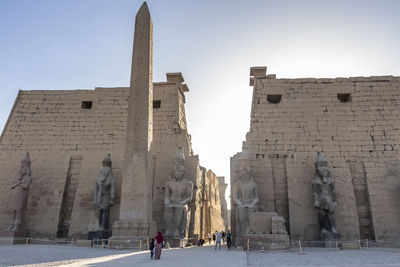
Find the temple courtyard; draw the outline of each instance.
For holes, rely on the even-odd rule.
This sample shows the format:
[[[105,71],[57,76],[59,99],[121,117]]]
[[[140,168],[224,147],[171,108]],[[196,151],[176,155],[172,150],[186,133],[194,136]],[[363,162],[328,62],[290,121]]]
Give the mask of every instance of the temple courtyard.
[[[148,251],[119,250],[79,247],[63,245],[16,245],[12,246],[2,245],[0,249],[0,266],[15,266],[19,265],[34,266],[151,266],[175,267],[184,266],[240,266],[324,266],[328,267],[339,266],[400,266],[400,248],[372,248],[360,250],[346,250],[346,251],[322,248],[305,248],[302,255],[296,248],[286,251],[264,252],[246,252],[238,250],[228,251],[225,245],[221,250],[214,250],[214,246],[196,247],[181,249],[163,249],[160,261],[150,260]]]

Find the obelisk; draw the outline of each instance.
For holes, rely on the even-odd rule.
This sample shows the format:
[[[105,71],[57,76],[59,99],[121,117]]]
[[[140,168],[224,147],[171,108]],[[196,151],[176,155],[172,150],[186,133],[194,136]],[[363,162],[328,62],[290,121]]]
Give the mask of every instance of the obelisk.
[[[119,221],[114,222],[112,235],[114,239],[140,239],[155,234],[155,224],[152,219],[152,203],[150,183],[150,167],[149,152],[152,140],[153,114],[152,56],[152,22],[148,8],[145,1],[136,15],[130,86],[128,105],[128,113],[126,133],[125,153],[122,182],[121,199]]]

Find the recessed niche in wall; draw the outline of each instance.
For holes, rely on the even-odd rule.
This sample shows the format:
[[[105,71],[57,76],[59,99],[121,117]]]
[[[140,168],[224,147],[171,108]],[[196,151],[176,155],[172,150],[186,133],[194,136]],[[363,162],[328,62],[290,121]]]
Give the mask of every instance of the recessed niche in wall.
[[[275,103],[280,103],[282,96],[283,95],[277,94],[268,94],[267,97],[267,101],[270,103],[277,104]]]

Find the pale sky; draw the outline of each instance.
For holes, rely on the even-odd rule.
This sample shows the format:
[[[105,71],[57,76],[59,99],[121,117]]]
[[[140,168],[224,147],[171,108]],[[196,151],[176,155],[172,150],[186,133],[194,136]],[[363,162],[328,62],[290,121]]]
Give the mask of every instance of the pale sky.
[[[241,145],[249,128],[252,89],[249,85],[249,67],[254,66],[268,66],[267,73],[276,74],[278,78],[313,77],[339,77],[385,75],[400,75],[400,1],[366,0],[306,1],[228,0],[149,0],[148,4],[154,25],[154,81],[166,81],[165,72],[182,72],[190,90],[186,95],[186,110],[188,130],[191,135],[195,154],[199,154],[201,165],[212,170],[219,176],[225,176],[229,184],[229,158],[241,150]],[[63,89],[93,89],[97,86],[102,87],[129,86],[134,23],[134,17],[143,1],[132,0],[0,0],[0,127],[3,128],[19,89],[27,90],[38,89],[54,90]]]

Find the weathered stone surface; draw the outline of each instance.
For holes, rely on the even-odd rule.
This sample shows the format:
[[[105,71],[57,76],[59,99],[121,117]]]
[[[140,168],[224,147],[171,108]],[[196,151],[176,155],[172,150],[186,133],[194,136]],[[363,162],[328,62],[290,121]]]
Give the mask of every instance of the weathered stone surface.
[[[349,241],[347,242],[342,242],[341,245],[341,249],[344,250],[359,250],[361,249],[360,244],[358,241]]]
[[[76,242],[74,243],[76,246],[85,247],[91,247],[92,245],[92,240],[76,240]]]
[[[282,249],[286,249],[290,247],[289,236],[286,231],[283,217],[278,215],[274,212],[254,212],[249,217],[249,232],[244,235],[243,234],[243,238],[237,237],[236,243],[239,243],[240,239],[243,241],[242,245],[246,247],[248,241],[250,249],[255,250]]]
[[[187,238],[190,221],[190,208],[188,204],[192,199],[193,195],[193,183],[185,178],[185,158],[182,147],[177,148],[176,156],[173,163],[173,169],[170,180],[167,182],[166,187],[164,203],[165,205],[164,215],[165,227],[165,236],[168,237],[178,238],[182,232]]]
[[[219,184],[218,177],[211,170],[207,170],[201,166],[202,174],[201,196],[202,204],[197,206],[200,207],[201,222],[200,223],[200,236],[206,240],[208,240],[208,233],[213,233],[216,231],[221,231],[224,227],[224,223],[223,219],[221,215],[221,200],[224,196],[219,195]]]
[[[285,234],[245,234],[243,237],[243,241],[244,247],[248,248],[247,247],[247,243],[248,241],[250,251],[251,250],[258,250],[256,251],[265,250],[283,250],[288,249],[290,248],[290,244],[289,235]]]
[[[0,234],[0,245],[20,244],[26,244],[27,240],[27,237],[26,232],[18,231],[12,231],[14,232],[6,231],[1,231]]]
[[[369,162],[364,164],[365,171],[368,189],[369,189],[369,196],[371,203],[371,215],[373,219],[373,228],[376,239],[381,240],[399,240],[400,236],[400,189],[398,185],[400,174],[400,161],[390,160],[386,158],[381,158],[374,162]]]
[[[240,155],[246,152],[249,156],[249,163],[254,173],[254,181],[259,185],[260,199],[258,207],[260,211],[271,212],[275,211],[285,218],[292,239],[316,240],[320,239],[317,210],[314,210],[311,186],[314,169],[315,154],[320,151],[324,152],[329,163],[329,169],[336,187],[337,207],[335,211],[336,226],[343,240],[366,238],[398,239],[400,230],[400,195],[395,178],[399,163],[400,134],[395,125],[400,125],[399,93],[400,77],[383,76],[325,79],[278,79],[274,76],[255,71],[262,68],[256,68],[252,70],[253,80],[253,94],[250,129],[246,136],[242,151],[231,158],[231,183],[236,179],[235,174],[240,165]],[[236,213],[232,209],[232,223],[236,220]]]
[[[155,235],[156,231],[152,218],[152,203],[151,192],[149,152],[152,143],[153,119],[152,111],[153,107],[152,62],[152,43],[153,37],[151,17],[146,3],[144,3],[139,10],[136,16],[131,77],[128,112],[123,175],[121,199],[121,205],[119,215],[120,223],[113,224],[113,236],[120,237],[122,233],[127,237],[133,234],[135,235],[130,237],[142,238],[148,235]],[[141,229],[125,229],[120,227],[134,227],[139,224]]]
[[[237,218],[236,227],[236,235],[241,236],[249,231],[249,219],[253,213],[257,211],[257,204],[259,200],[257,185],[253,180],[251,169],[247,166],[248,167],[243,167],[239,170],[238,179],[232,186],[233,190],[233,194],[232,198],[235,205],[236,214]]]
[[[225,192],[228,185],[228,184],[225,183],[225,177],[221,176],[219,176],[218,178],[220,201],[221,199],[221,215],[223,219],[224,223],[224,228],[226,229],[222,229],[226,232],[229,228],[230,230],[230,219],[228,219],[228,215],[227,204],[225,197]]]
[[[279,216],[272,216],[271,219],[271,233],[274,234],[287,234],[285,227],[285,223],[283,217]]]
[[[252,233],[257,233],[268,234],[272,233],[272,217],[278,215],[274,212],[255,212],[249,216],[249,225],[250,229],[249,232]]]

